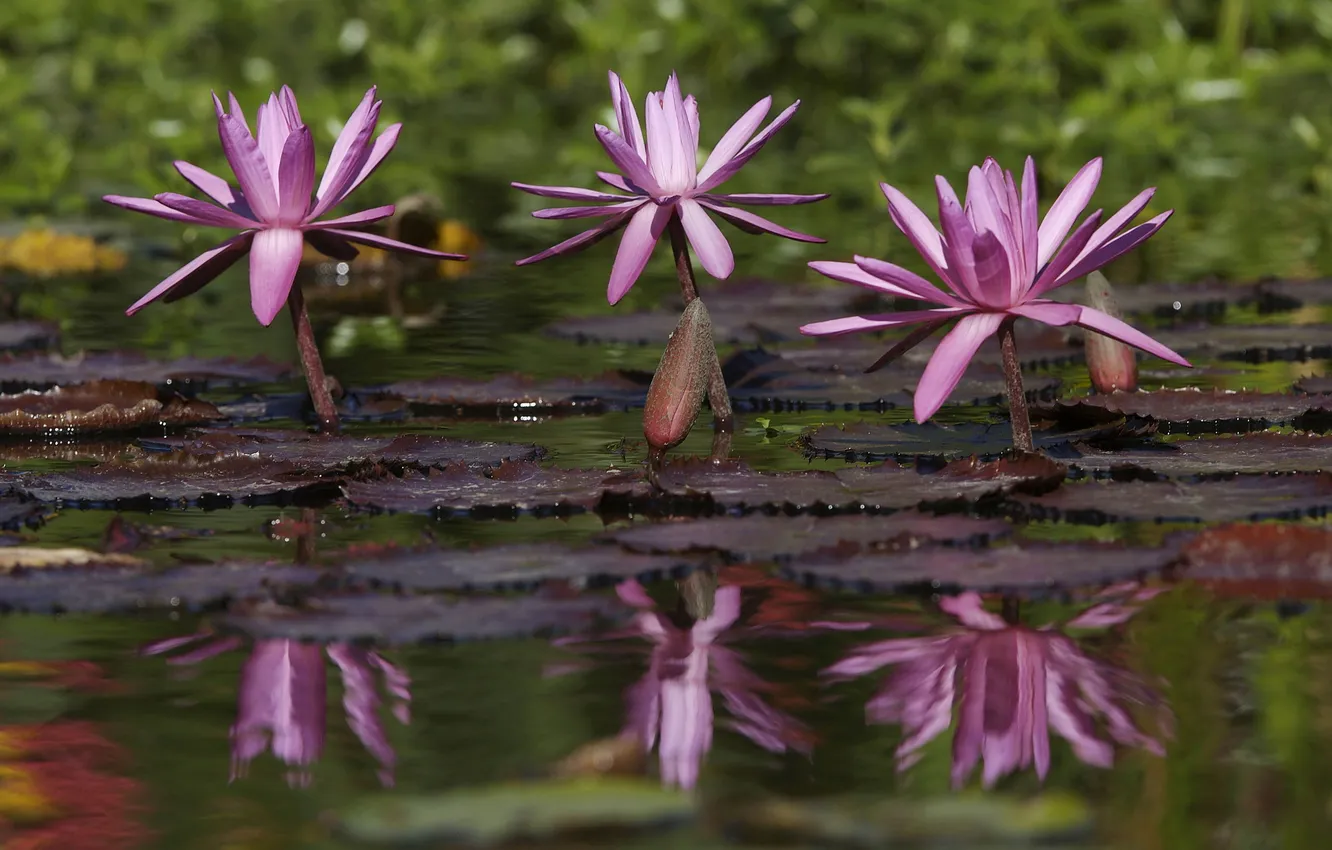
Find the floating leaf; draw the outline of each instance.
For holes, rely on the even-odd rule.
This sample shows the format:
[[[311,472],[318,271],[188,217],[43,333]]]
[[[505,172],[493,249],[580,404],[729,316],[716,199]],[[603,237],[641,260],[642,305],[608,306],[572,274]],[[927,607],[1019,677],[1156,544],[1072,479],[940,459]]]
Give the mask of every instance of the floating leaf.
[[[133,431],[149,427],[172,427],[198,424],[222,419],[222,414],[212,404],[162,391],[150,383],[123,381],[100,381],[69,387],[62,387],[40,392],[31,390],[11,395],[0,395],[0,434],[28,434]]]
[[[1123,479],[1165,477],[1174,478],[1194,478],[1226,476],[1241,473],[1332,471],[1332,437],[1306,434],[1284,434],[1259,432],[1245,435],[1151,443],[1119,450],[1100,449],[1081,445],[1075,446],[1079,457],[1063,456],[1070,465],[1091,472],[1097,476]]]
[[[1162,389],[1150,392],[1118,392],[1059,402],[1032,412],[1033,417],[1045,417],[1060,421],[1084,413],[1076,408],[1099,407],[1118,414],[1147,418],[1181,427],[1172,430],[1215,432],[1228,429],[1242,431],[1260,429],[1275,424],[1287,424],[1308,420],[1312,423],[1324,418],[1332,419],[1332,399],[1293,393],[1269,393],[1212,389],[1185,388],[1181,389]]]
[[[955,458],[975,455],[984,458],[997,457],[1011,450],[1013,442],[1011,425],[1007,422],[943,425],[932,422],[888,425],[863,422],[845,426],[819,426],[800,439],[808,456],[828,459],[840,457],[850,462],[890,459],[905,462],[925,458]],[[1122,438],[1134,438],[1143,431],[1142,424],[1126,421],[1121,417],[1094,416],[1108,424],[1074,429],[1033,429],[1033,438],[1037,449],[1062,449],[1076,441],[1094,444],[1113,444]]]
[[[641,779],[606,777],[586,777],[522,782],[458,789],[426,795],[394,794],[365,799],[339,812],[339,830],[356,841],[376,844],[495,846],[524,840],[539,842],[631,829],[658,831],[690,821],[696,813],[691,795]]]
[[[1026,592],[1099,586],[1143,577],[1162,571],[1176,560],[1186,536],[1177,535],[1158,548],[1135,547],[1122,544],[1087,543],[1062,545],[1037,544],[980,549],[951,547],[928,547],[912,551],[862,554],[846,558],[819,555],[798,559],[782,568],[784,573],[794,578],[815,581],[830,587],[868,592],[883,592],[922,587],[937,591],[968,589],[983,591]]]
[[[276,638],[330,642],[373,641],[396,644],[505,638],[589,630],[597,619],[613,616],[620,610],[606,598],[551,599],[539,597],[490,598],[466,598],[450,601],[428,596],[382,596],[376,595],[310,599],[302,609],[260,605],[253,612],[230,615],[223,621],[226,627],[260,639]]]
[[[474,549],[447,549],[431,548],[388,552],[373,558],[357,557],[339,566],[339,571],[351,582],[415,591],[486,589],[528,589],[553,580],[595,584],[630,578],[647,581],[681,577],[694,568],[694,563],[682,558],[628,553],[615,546],[585,546],[575,548],[546,544],[500,546]]]
[[[1309,377],[1302,378],[1296,383],[1294,388],[1297,392],[1301,392],[1312,395],[1332,395],[1332,375],[1327,375],[1323,376]]]
[[[122,555],[92,555],[87,565],[98,569],[45,569],[0,576],[0,610],[41,613],[62,612],[108,613],[153,609],[212,609],[236,601],[261,601],[294,588],[304,588],[314,585],[323,573],[313,568],[288,565],[222,564],[179,567],[156,573],[143,570],[141,561]]]
[[[1332,505],[1332,474],[1320,473],[1312,475],[1243,475],[1228,479],[1186,483],[1167,481],[1148,482],[1140,481],[1116,482],[1090,481],[1066,485],[1046,495],[1016,497],[1015,512],[1029,519],[1098,524],[1117,521],[1196,522],[1218,522],[1275,518],[1286,519],[1324,516]]]
[[[1156,283],[1124,287],[1115,294],[1120,307],[1126,313],[1154,316],[1161,319],[1189,320],[1219,317],[1235,306],[1253,307],[1264,313],[1296,309],[1307,304],[1332,302],[1332,290],[1326,281],[1275,281],[1249,285],[1212,281],[1185,283]],[[1052,298],[1087,305],[1086,281],[1063,286],[1050,294]]]
[[[11,352],[32,349],[44,349],[52,347],[58,343],[60,335],[59,327],[55,323],[43,321],[22,320],[0,322],[0,350]]]
[[[1248,598],[1284,599],[1332,597],[1332,529],[1305,525],[1264,523],[1223,526],[1201,532],[1184,548],[1181,566],[1186,577],[1228,594]]]
[[[979,543],[1007,535],[1012,527],[1002,520],[976,518],[958,515],[936,516],[906,510],[887,516],[794,517],[754,515],[737,518],[712,518],[670,522],[640,523],[609,536],[630,551],[656,553],[720,552],[738,559],[770,560],[826,549],[842,551],[912,549],[929,542]]]
[[[548,469],[533,463],[507,463],[487,475],[459,465],[423,473],[409,472],[401,477],[389,476],[347,483],[343,488],[344,496],[354,505],[398,512],[434,512],[444,515],[475,513],[481,515],[507,515],[521,513],[556,514],[576,513],[594,508],[599,503],[606,488],[624,478],[625,474],[617,471]],[[636,470],[630,477],[636,481],[641,475]]]
[[[395,437],[367,437],[314,434],[293,430],[229,430],[217,429],[185,437],[144,441],[145,446],[184,452],[201,456],[224,455],[255,456],[274,463],[285,463],[312,470],[333,471],[369,463],[383,463],[391,466],[423,468],[455,465],[498,466],[506,461],[532,461],[544,456],[545,450],[538,446],[465,440],[429,434],[407,434]]]
[[[1155,331],[1152,336],[1165,345],[1194,357],[1207,356],[1215,358],[1256,363],[1274,361],[1305,361],[1332,357],[1332,327],[1325,325],[1299,325],[1274,324],[1249,326],[1227,325],[1218,326],[1202,325],[1185,329]]]
[[[416,408],[434,413],[443,408],[455,413],[491,412],[495,409],[518,408],[526,412],[596,412],[642,406],[649,386],[645,380],[638,380],[629,373],[612,371],[596,378],[580,379],[558,379],[540,383],[526,377],[507,375],[481,381],[462,378],[443,377],[394,383],[383,388],[382,392],[403,398]]]
[[[49,506],[25,497],[10,493],[0,495],[0,530],[9,531],[18,531],[25,527],[36,527],[42,524],[53,512]]]
[[[269,383],[284,379],[292,374],[291,366],[274,363],[261,356],[245,361],[228,358],[198,358],[189,356],[169,361],[153,360],[138,352],[86,352],[69,357],[53,354],[8,355],[0,358],[0,385],[12,388],[66,386],[104,380],[137,381],[163,386],[196,383],[216,386],[249,383]]]

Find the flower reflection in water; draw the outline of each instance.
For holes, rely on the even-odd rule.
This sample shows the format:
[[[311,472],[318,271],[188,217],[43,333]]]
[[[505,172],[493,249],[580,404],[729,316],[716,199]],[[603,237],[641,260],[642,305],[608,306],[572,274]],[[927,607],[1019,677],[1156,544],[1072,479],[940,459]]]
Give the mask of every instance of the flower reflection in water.
[[[718,692],[731,719],[727,725],[770,752],[810,752],[814,738],[809,729],[791,716],[771,706],[764,697],[777,689],[748,669],[738,651],[722,644],[725,639],[752,628],[737,625],[741,615],[742,587],[731,585],[716,587],[709,613],[683,625],[659,610],[641,585],[631,580],[616,586],[619,599],[638,609],[633,630],[606,636],[612,638],[640,636],[652,642],[649,671],[626,691],[627,716],[623,734],[636,737],[646,751],[657,745],[663,783],[689,789],[695,787],[704,756],[711,748],[714,723],[712,692]],[[564,639],[556,643],[567,646],[580,641]]]
[[[343,708],[349,726],[365,748],[380,763],[380,782],[392,786],[396,760],[379,715],[383,702],[375,683],[376,670],[383,678],[385,688],[393,702],[391,712],[403,725],[409,723],[410,680],[406,673],[369,649],[338,643],[325,646],[284,639],[257,640],[242,668],[239,688],[237,721],[232,727],[232,780],[245,775],[250,761],[268,749],[293,769],[287,776],[290,784],[308,785],[311,779],[309,766],[321,756],[325,735],[326,676],[325,654],[340,669],[343,685]],[[208,635],[198,634],[155,642],[141,651],[152,656],[197,644],[191,651],[169,657],[168,664],[193,665],[241,646],[239,637],[214,638]]]
[[[940,607],[964,627],[938,636],[888,640],[861,646],[824,672],[831,677],[846,679],[862,676],[891,664],[897,667],[865,708],[868,723],[902,725],[904,737],[897,750],[898,770],[905,770],[921,758],[921,748],[952,725],[956,689],[962,689],[952,753],[952,783],[961,787],[978,762],[983,760],[982,783],[987,788],[1008,773],[1033,765],[1043,780],[1050,766],[1049,728],[1068,740],[1080,761],[1100,767],[1112,766],[1114,746],[1097,732],[1100,723],[1113,741],[1164,756],[1162,743],[1139,730],[1129,711],[1132,704],[1155,709],[1163,733],[1170,733],[1170,711],[1156,693],[1131,672],[1085,654],[1075,640],[1047,625],[1037,629],[1014,625],[983,608],[980,595],[972,592],[941,598]],[[1125,622],[1139,611],[1139,604],[1159,592],[1122,584],[1103,593],[1102,601],[1064,624],[1073,628],[1104,628]]]

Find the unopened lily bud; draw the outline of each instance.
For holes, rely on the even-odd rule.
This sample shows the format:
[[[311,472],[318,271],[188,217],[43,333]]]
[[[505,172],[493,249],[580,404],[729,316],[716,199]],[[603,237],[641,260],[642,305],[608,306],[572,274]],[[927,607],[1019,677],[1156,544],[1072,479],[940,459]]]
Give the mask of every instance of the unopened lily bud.
[[[1137,389],[1137,364],[1133,349],[1126,344],[1089,329],[1086,336],[1085,353],[1092,386],[1098,393],[1110,393],[1116,391],[1131,391]],[[1094,272],[1089,275],[1087,284],[1088,306],[1117,318],[1122,318],[1115,301],[1112,288],[1107,278],[1101,272]]]
[[[701,299],[695,299],[687,305],[676,328],[666,346],[649,389],[644,412],[644,432],[648,445],[659,452],[674,447],[684,440],[696,420],[708,391],[716,355],[709,314]]]

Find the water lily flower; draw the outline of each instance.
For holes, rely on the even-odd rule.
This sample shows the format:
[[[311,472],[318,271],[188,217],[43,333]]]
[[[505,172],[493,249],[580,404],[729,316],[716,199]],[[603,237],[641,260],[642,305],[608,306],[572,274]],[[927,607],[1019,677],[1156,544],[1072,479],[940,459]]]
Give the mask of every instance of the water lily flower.
[[[310,784],[310,766],[321,757],[325,738],[326,673],[325,653],[341,671],[344,693],[344,711],[350,728],[365,748],[380,763],[380,782],[392,786],[396,756],[388,741],[378,713],[383,704],[374,680],[376,670],[383,677],[385,689],[393,699],[392,714],[403,724],[409,723],[410,678],[376,652],[346,644],[321,645],[283,639],[257,640],[242,668],[238,698],[238,716],[232,728],[232,780],[245,775],[252,760],[268,750],[293,769],[287,776],[290,784]],[[154,642],[141,651],[151,656],[198,644],[195,649],[167,659],[173,665],[193,665],[243,645],[239,637],[215,638],[198,634]]]
[[[914,414],[919,423],[928,420],[951,394],[982,342],[997,333],[1011,334],[1011,320],[1027,318],[1055,326],[1076,325],[1118,340],[1178,365],[1191,365],[1182,356],[1118,319],[1090,307],[1057,302],[1044,297],[1055,289],[1104,266],[1154,235],[1174,211],[1167,211],[1137,226],[1128,226],[1152,198],[1155,189],[1146,189],[1107,220],[1098,209],[1074,229],[1074,222],[1087,205],[1101,177],[1102,161],[1094,158],[1075,175],[1039,223],[1035,163],[1028,156],[1020,185],[992,159],[970,169],[964,206],[944,176],[935,177],[941,230],[904,194],[888,184],[881,184],[893,221],[948,288],[942,289],[907,269],[884,261],[856,255],[854,262],[811,262],[810,267],[826,276],[892,296],[938,305],[917,311],[849,317],[803,325],[800,332],[810,335],[835,335],[915,325],[916,330],[886,354],[876,367],[910,349],[947,323],[957,322],[936,348],[922,376],[914,398]],[[1011,370],[1006,350],[1005,366],[1021,384],[1014,355]],[[1010,406],[1016,411],[1021,400],[1010,398]]]
[[[785,205],[809,203],[827,198],[828,194],[719,194],[714,191],[740,170],[794,114],[800,103],[796,101],[756,134],[773,101],[769,95],[754,105],[726,132],[699,168],[699,112],[694,96],[682,96],[677,76],[672,72],[663,92],[650,92],[645,103],[646,134],[625,84],[613,71],[608,74],[617,130],[596,124],[595,135],[620,173],[597,172],[599,179],[618,192],[512,183],[515,188],[540,196],[602,204],[537,210],[533,216],[547,219],[606,218],[602,224],[517,263],[524,265],[580,250],[623,228],[624,232],[611,273],[607,295],[611,305],[621,300],[642,273],[660,236],[670,227],[678,255],[684,252],[685,237],[706,271],[715,278],[726,279],[735,268],[731,247],[709,212],[748,232],[773,234],[798,241],[821,242],[825,240],[786,228],[735,205]],[[689,283],[682,280],[688,301],[694,294],[691,271]]]
[[[336,260],[351,260],[358,254],[351,242],[433,258],[465,260],[463,255],[443,253],[358,230],[393,215],[393,204],[321,220],[326,213],[345,200],[381,163],[396,143],[402,124],[393,124],[373,140],[381,106],[372,87],[347,121],[333,147],[327,167],[316,189],[314,144],[291,89],[285,86],[258,108],[254,135],[234,95],[229,94],[229,113],[217,95],[213,96],[222,148],[239,186],[188,162],[178,161],[173,165],[185,179],[215,202],[211,203],[168,191],[150,199],[107,195],[104,201],[138,212],[196,225],[235,229],[241,233],[202,254],[157,285],[127,310],[129,316],[157,299],[172,301],[195,292],[249,253],[252,308],[259,322],[269,326],[288,299],[301,258],[303,241]]]
[[[1037,630],[1012,624],[983,608],[980,595],[970,592],[940,600],[941,607],[964,627],[942,635],[888,640],[861,646],[824,673],[842,679],[862,676],[888,665],[898,665],[865,708],[869,723],[900,724],[905,735],[896,752],[898,769],[905,770],[921,758],[921,749],[953,724],[953,708],[960,682],[961,695],[952,758],[952,783],[960,788],[979,761],[984,760],[982,783],[988,788],[1004,775],[1033,765],[1041,780],[1047,775],[1051,758],[1048,728],[1069,741],[1078,760],[1099,767],[1110,767],[1114,756],[1113,744],[1097,734],[1100,720],[1112,741],[1164,755],[1162,744],[1138,729],[1126,705],[1135,704],[1159,707],[1162,725],[1168,732],[1168,713],[1156,695],[1131,673],[1086,655],[1075,640],[1047,625]],[[1128,603],[1105,600],[1065,623],[1073,628],[1105,628],[1128,620],[1155,591],[1139,591],[1131,584],[1107,590],[1107,596],[1132,596]]]

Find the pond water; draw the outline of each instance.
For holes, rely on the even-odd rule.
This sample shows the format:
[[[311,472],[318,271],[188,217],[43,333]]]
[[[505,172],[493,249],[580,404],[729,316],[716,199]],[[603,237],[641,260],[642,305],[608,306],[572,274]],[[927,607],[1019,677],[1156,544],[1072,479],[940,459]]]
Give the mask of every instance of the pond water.
[[[511,831],[529,846],[698,847],[1065,846],[1322,848],[1332,817],[1332,567],[1324,386],[1332,294],[1319,283],[1272,300],[1243,288],[1181,288],[1179,297],[1120,292],[1125,307],[1159,326],[1200,368],[1193,374],[1142,361],[1142,386],[1257,391],[1212,397],[1213,406],[1171,397],[1116,415],[1058,414],[1046,447],[1066,470],[943,467],[951,457],[998,455],[1009,438],[990,372],[976,368],[975,402],[946,406],[934,430],[913,427],[897,393],[846,385],[874,356],[850,352],[843,372],[789,371],[766,383],[733,379],[740,415],[729,453],[752,469],[681,467],[679,482],[708,497],[601,496],[638,473],[646,454],[632,385],[655,367],[665,333],[646,345],[556,338],[544,329],[569,315],[623,316],[672,302],[674,284],[663,260],[614,313],[601,300],[609,260],[599,257],[519,271],[492,257],[461,279],[412,281],[395,294],[369,279],[307,281],[328,369],[362,406],[346,433],[389,440],[401,433],[541,446],[545,455],[491,472],[421,472],[431,461],[318,463],[300,451],[280,462],[274,442],[235,450],[260,462],[195,484],[203,500],[124,469],[184,430],[10,437],[1,447],[9,498],[9,570],[0,597],[0,819],[5,847],[318,848],[466,843]],[[193,298],[124,318],[123,309],[171,267],[141,259],[116,276],[9,281],[21,316],[59,319],[53,351],[132,350],[153,358],[257,356],[294,364],[295,344],[283,319],[267,330],[254,322],[242,276],[234,272]],[[484,381],[516,372],[540,386],[564,378],[596,378],[584,405],[385,403],[373,387],[444,376]],[[238,430],[302,428],[281,400],[302,390],[300,375],[247,382],[170,381],[170,387],[219,405]],[[807,350],[761,287],[744,322],[714,306],[723,359]],[[1080,348],[1045,339],[1027,382],[1048,401],[1088,395]],[[712,437],[705,417],[674,455],[709,455]],[[547,836],[546,822],[582,813],[581,831]],[[80,549],[43,568],[26,547]],[[542,468],[595,471],[573,484]],[[208,568],[258,575],[209,583]]]

